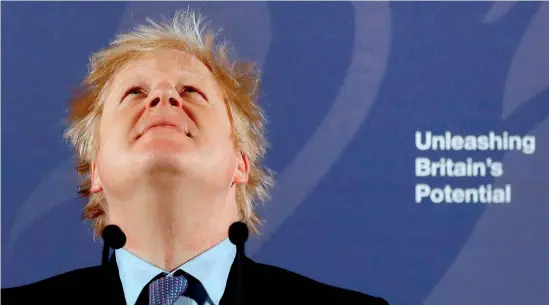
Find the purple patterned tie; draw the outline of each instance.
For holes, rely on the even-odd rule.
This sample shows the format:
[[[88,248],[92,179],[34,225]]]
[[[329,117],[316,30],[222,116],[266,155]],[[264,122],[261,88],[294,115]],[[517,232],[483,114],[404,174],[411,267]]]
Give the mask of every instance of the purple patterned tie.
[[[152,282],[149,286],[149,305],[173,305],[179,296],[183,294],[188,286],[188,280],[183,276],[173,276],[169,277],[163,277],[156,280]]]

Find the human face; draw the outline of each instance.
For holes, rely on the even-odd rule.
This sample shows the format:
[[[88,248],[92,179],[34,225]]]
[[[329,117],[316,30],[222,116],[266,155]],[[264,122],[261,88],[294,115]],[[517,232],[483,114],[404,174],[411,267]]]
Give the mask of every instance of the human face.
[[[92,191],[98,191],[110,184],[114,187],[123,180],[131,180],[132,176],[152,173],[185,174],[205,181],[214,186],[230,186],[233,182],[242,183],[247,179],[247,158],[235,150],[231,137],[232,130],[227,108],[215,79],[207,67],[198,59],[182,51],[164,49],[144,54],[140,57],[129,62],[116,73],[104,95],[104,105],[100,125],[100,141],[97,159],[93,166]]]

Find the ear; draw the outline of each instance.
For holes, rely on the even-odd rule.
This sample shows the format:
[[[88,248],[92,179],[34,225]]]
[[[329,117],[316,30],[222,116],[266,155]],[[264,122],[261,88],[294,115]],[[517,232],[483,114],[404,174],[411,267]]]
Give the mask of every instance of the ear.
[[[237,156],[237,168],[236,166],[235,174],[233,180],[233,184],[246,184],[248,181],[250,168],[248,158],[244,153],[240,152],[239,152]]]
[[[93,193],[97,193],[102,191],[103,189],[100,178],[97,171],[96,164],[95,162],[92,162],[91,167],[91,185],[90,192]]]

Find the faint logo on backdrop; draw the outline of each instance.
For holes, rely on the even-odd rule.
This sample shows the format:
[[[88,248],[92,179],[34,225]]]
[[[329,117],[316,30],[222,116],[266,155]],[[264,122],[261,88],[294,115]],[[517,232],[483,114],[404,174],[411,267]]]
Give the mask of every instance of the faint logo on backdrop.
[[[256,252],[317,186],[322,177],[326,175],[356,134],[368,115],[386,72],[389,53],[391,49],[391,17],[388,3],[367,3],[355,2],[355,35],[351,61],[339,94],[322,120],[294,157],[277,175],[277,185],[273,191],[273,200],[260,209],[260,213],[266,216],[268,223],[261,239],[250,240],[249,254]],[[549,83],[549,42],[546,38],[549,16],[549,4],[542,4],[529,23],[510,65],[504,86],[501,114],[503,128],[519,128],[518,132],[525,133],[547,119],[547,112],[543,105]],[[263,2],[229,3],[216,2],[191,5],[200,8],[212,22],[214,27],[223,26],[223,32],[236,46],[237,56],[256,59],[264,65],[270,49],[272,34],[268,4]],[[493,241],[494,236],[487,233],[493,223],[503,223],[512,216],[516,217],[527,208],[531,216],[533,210],[540,211],[537,216],[545,215],[541,206],[533,202],[524,201],[507,207],[515,208],[506,210],[488,206],[454,262],[426,300],[425,304],[447,304],[465,297],[458,282],[472,272],[471,268],[483,267],[486,277],[494,271],[490,268],[502,266],[478,260],[485,249],[481,247]],[[73,199],[76,186],[72,160],[68,160],[49,173],[35,189],[21,207],[14,221],[10,237],[11,245],[26,229],[52,209]],[[184,8],[188,5],[174,2],[154,3],[135,2],[128,5],[119,25],[119,31],[128,30],[148,17],[156,18],[161,15],[168,17],[176,10]],[[486,27],[497,26],[506,20],[519,7],[513,2],[495,2],[492,7],[479,21],[484,22]],[[541,239],[546,237],[532,234],[529,226],[512,227],[514,237],[531,236]],[[468,302],[473,298],[488,300],[490,289],[469,297]],[[513,256],[500,256],[505,265],[512,266]],[[498,300],[504,300],[509,290],[499,289]],[[541,137],[549,138],[548,130],[538,130]],[[483,289],[480,280],[471,280],[471,284]],[[512,162],[506,162],[506,166],[511,168],[521,166]],[[492,277],[492,283],[507,283],[504,277],[495,282]],[[531,117],[532,109],[540,109],[536,113],[538,117]],[[520,179],[520,175],[511,175],[504,178]],[[537,153],[549,155],[546,150],[540,149]],[[489,302],[477,302],[473,304],[489,304]],[[540,120],[526,123],[523,120]],[[474,291],[471,286],[465,291]]]
[[[232,40],[237,50],[236,57],[252,58],[263,62],[267,54],[270,41],[270,30],[269,13],[265,2],[232,3],[216,2],[195,3],[191,7],[200,11],[208,20],[212,20],[212,28],[222,27],[222,33]],[[74,168],[76,163],[74,159],[70,158],[46,175],[21,206],[15,218],[11,229],[9,249],[13,249],[14,243],[26,229],[32,226],[34,222],[43,217],[51,210],[76,198],[77,183],[78,183]],[[178,10],[184,9],[189,6],[180,2],[133,2],[128,4],[125,11],[120,20],[117,33],[130,31],[138,24],[144,23],[148,17],[156,21],[160,19],[169,18]],[[89,50],[93,52],[98,50]]]
[[[539,232],[546,232],[549,228],[547,224],[547,185],[538,185],[526,177],[547,176],[549,172],[549,146],[541,144],[537,149],[535,158],[527,162],[517,154],[509,153],[502,157],[506,159],[507,174],[495,181],[499,184],[511,183],[516,186],[515,203],[505,208],[488,205],[485,211],[476,223],[474,229],[452,265],[429,294],[423,304],[427,305],[448,304],[516,304],[516,292],[520,291],[522,304],[534,304],[540,300],[549,300],[547,289],[549,268],[546,263],[541,266],[529,264],[521,259],[546,262],[549,252],[545,246],[548,236]],[[515,129],[525,125],[534,130],[518,130],[522,133],[531,133],[540,139],[539,143],[546,143],[549,138],[549,119],[548,115],[549,95],[549,42],[547,34],[549,30],[549,4],[543,3],[530,21],[513,56],[504,85],[502,115],[504,121],[504,128]],[[483,21],[489,24],[505,23],[505,18],[515,7],[516,2],[495,2]],[[537,119],[531,117],[532,109],[538,109],[540,115]],[[540,284],[546,288],[535,288]],[[498,229],[494,231],[494,224]]]
[[[260,213],[266,216],[269,225],[264,228],[261,239],[252,239],[249,244],[249,253],[253,254],[314,189],[320,180],[330,169],[353,138],[366,117],[370,108],[374,101],[386,69],[391,38],[389,3],[359,3],[353,3],[356,16],[355,29],[354,48],[350,66],[339,94],[321,123],[296,156],[277,177],[276,186],[272,194],[273,199],[260,209]],[[265,2],[214,2],[208,3],[193,4],[192,8],[198,8],[212,23],[213,28],[223,27],[222,34],[232,41],[237,51],[236,56],[242,58],[251,58],[258,61],[263,65],[268,53],[271,36],[269,11]],[[71,159],[61,165],[47,175],[20,208],[13,224],[10,236],[10,249],[21,233],[52,209],[75,198],[74,194],[77,183],[74,173],[74,161]],[[128,5],[118,28],[119,32],[131,30],[135,25],[144,22],[147,16],[154,19],[171,17],[175,11],[188,7],[186,4],[175,2],[154,3],[136,2]]]

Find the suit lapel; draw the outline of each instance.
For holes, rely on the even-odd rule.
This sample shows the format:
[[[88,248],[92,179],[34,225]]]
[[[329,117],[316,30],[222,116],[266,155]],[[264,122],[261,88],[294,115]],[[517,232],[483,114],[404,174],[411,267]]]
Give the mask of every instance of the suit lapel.
[[[252,299],[249,294],[253,293],[250,278],[253,270],[254,262],[246,256],[242,256],[239,264],[238,260],[239,258],[237,253],[230,270],[225,291],[221,300],[220,301],[220,305],[245,305],[247,299]],[[240,270],[238,269],[240,264]]]
[[[121,304],[119,305],[126,304],[122,283],[121,282],[115,255],[112,256],[109,262],[106,266],[102,266],[105,270],[105,281],[106,286],[104,290],[105,291],[104,298],[105,299],[104,304]]]

